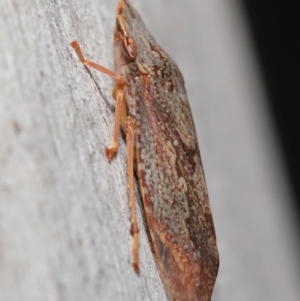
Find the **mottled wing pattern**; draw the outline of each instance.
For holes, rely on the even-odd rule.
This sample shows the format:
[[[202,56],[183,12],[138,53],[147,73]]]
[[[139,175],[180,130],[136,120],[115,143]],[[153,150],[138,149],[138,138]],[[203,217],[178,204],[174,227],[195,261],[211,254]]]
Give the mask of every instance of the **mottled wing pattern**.
[[[175,300],[179,300],[180,292],[187,291],[186,300],[209,300],[212,292],[218,269],[218,256],[214,226],[196,136],[190,111],[185,91],[176,91],[176,85],[154,77],[142,76],[136,87],[136,145],[138,176],[142,193],[145,213],[154,250],[161,273],[162,279],[173,292]]]

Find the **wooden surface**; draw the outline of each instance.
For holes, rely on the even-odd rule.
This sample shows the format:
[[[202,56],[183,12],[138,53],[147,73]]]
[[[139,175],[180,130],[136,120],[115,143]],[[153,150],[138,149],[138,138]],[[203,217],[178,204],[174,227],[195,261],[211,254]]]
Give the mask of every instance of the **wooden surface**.
[[[141,276],[137,276],[131,268],[131,254],[130,217],[128,209],[125,142],[121,139],[118,155],[110,165],[107,161],[102,150],[110,143],[113,117],[112,80],[103,74],[85,69],[68,44],[75,39],[79,41],[86,56],[103,65],[112,68],[112,35],[117,1],[106,0],[68,1],[19,1],[0,2],[0,267],[0,301],[90,300],[159,301],[166,300],[146,235],[139,205]],[[217,233],[221,264],[213,301],[296,300],[299,295],[297,276],[293,259],[296,249],[291,210],[288,206],[290,196],[281,164],[278,149],[269,120],[264,96],[241,11],[235,1],[155,0],[151,1],[133,0],[152,33],[178,64],[184,76],[199,138]]]

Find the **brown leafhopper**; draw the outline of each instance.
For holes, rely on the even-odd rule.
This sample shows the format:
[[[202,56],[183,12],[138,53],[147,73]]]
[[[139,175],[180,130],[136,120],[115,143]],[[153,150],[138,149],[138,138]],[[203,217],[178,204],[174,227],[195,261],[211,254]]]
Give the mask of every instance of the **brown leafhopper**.
[[[114,31],[114,53],[115,73],[95,63],[85,59],[77,41],[71,43],[83,64],[105,73],[117,80],[113,89],[113,96],[116,101],[114,128],[111,147],[105,149],[108,160],[112,160],[117,151],[120,123],[126,135],[128,158],[128,180],[133,242],[133,266],[135,271],[139,273],[138,244],[138,229],[134,196],[134,163],[136,163],[139,186],[151,242],[157,265],[169,299],[175,301],[210,301],[218,270],[219,262],[215,232],[197,139],[182,76],[177,66],[165,51],[158,45],[145,26],[138,13],[127,0],[120,0],[117,9],[116,23]]]

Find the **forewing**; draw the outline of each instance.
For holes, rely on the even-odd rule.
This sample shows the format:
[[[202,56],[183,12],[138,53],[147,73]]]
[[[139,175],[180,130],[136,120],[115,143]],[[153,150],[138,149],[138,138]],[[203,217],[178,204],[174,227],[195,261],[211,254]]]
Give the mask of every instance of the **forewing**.
[[[209,300],[212,292],[218,269],[218,255],[213,221],[194,127],[185,91],[176,90],[176,85],[171,82],[166,82],[154,77],[143,76],[136,86],[136,148],[138,167],[138,174],[145,213],[154,250],[163,280],[175,300]],[[184,299],[181,292],[185,292]]]

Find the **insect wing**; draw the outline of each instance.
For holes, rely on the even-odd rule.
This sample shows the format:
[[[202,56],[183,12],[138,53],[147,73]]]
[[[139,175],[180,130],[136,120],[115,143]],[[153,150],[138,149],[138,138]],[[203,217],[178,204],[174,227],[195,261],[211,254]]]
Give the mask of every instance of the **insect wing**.
[[[185,91],[170,91],[170,84],[165,82],[158,78],[145,76],[141,78],[136,91],[136,144],[138,175],[145,213],[154,251],[162,278],[170,295],[176,300],[209,300],[212,292],[218,269],[218,255],[215,234],[209,201],[194,127]]]

